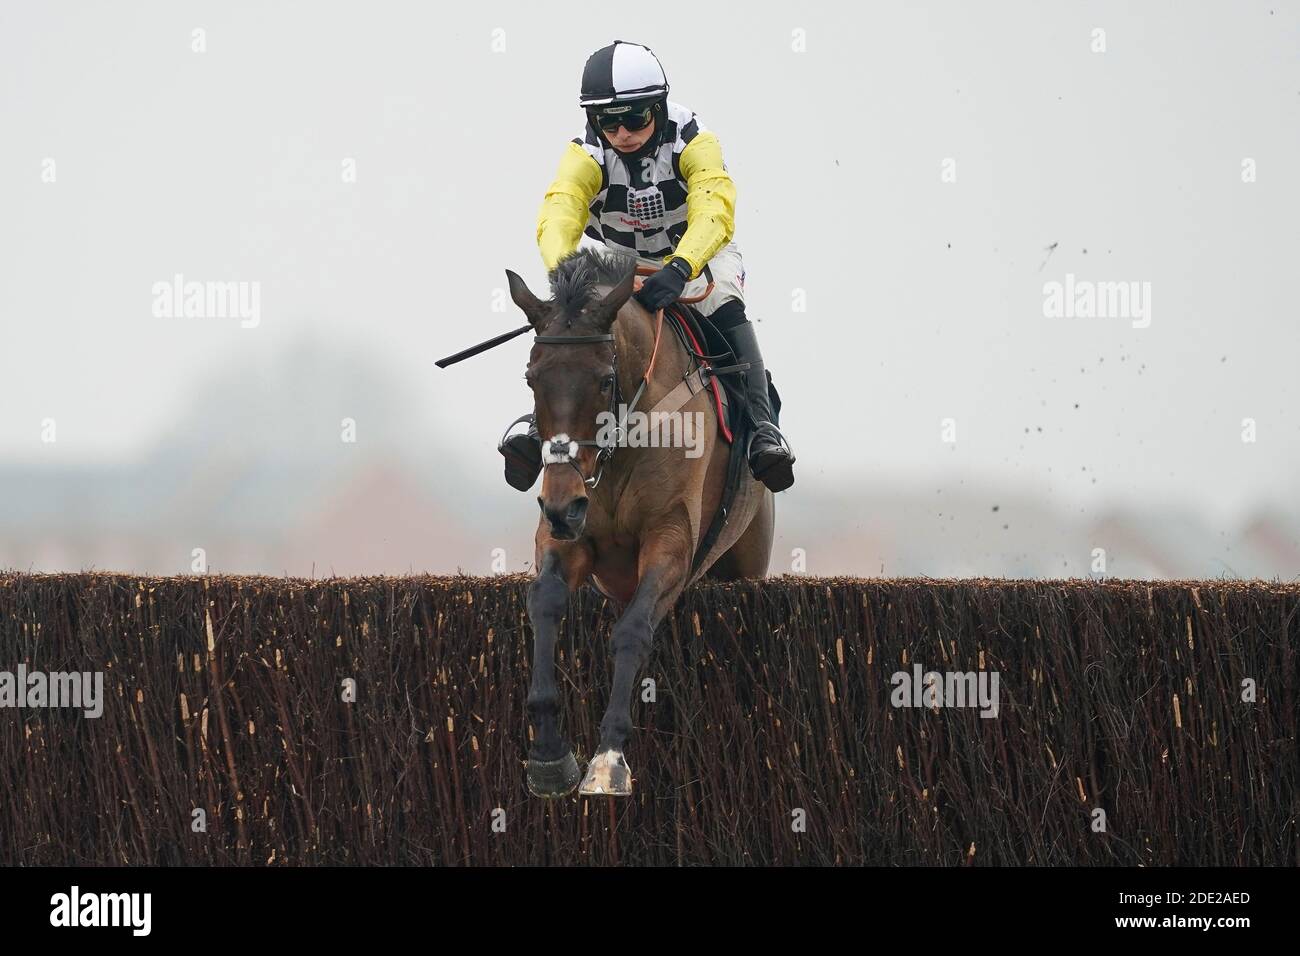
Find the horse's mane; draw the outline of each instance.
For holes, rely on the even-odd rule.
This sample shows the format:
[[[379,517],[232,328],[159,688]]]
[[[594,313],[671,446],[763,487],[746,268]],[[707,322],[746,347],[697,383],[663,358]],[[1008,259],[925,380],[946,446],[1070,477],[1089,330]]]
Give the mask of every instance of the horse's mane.
[[[635,267],[635,261],[632,257],[616,253],[606,253],[590,248],[582,248],[560,261],[550,274],[552,295],[556,306],[570,321],[579,316],[592,299],[598,285],[619,285]]]

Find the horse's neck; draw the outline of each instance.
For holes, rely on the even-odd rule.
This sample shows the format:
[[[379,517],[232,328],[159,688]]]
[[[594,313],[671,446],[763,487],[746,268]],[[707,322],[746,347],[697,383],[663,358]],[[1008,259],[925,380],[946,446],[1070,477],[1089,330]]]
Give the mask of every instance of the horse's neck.
[[[685,374],[687,355],[676,334],[668,327],[661,331],[657,355],[655,351],[656,317],[648,314],[635,303],[627,303],[613,325],[621,402],[631,405],[654,354],[654,364],[650,381],[635,408],[628,411],[648,412]],[[625,455],[613,455],[609,463],[610,479],[593,491],[592,498],[603,502],[602,507],[614,507],[611,503],[620,499],[631,477],[630,464],[635,458]]]
[[[678,337],[667,325],[670,320],[665,317],[656,356],[655,341],[657,318],[632,303],[625,306],[614,325],[615,343],[619,367],[618,371],[620,387],[626,401],[631,401],[654,355],[654,364],[651,380],[637,410],[644,411],[649,408],[646,399],[666,391],[684,375],[686,357]]]

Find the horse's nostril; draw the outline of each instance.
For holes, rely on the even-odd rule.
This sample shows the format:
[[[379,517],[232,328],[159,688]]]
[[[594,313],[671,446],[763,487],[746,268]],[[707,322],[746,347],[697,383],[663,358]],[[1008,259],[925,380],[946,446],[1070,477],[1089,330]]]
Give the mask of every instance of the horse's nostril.
[[[570,504],[567,515],[568,520],[573,521],[581,520],[585,515],[588,505],[588,500],[585,496],[576,499]]]
[[[541,495],[537,497],[537,502],[539,506],[539,509],[545,512],[545,503]]]

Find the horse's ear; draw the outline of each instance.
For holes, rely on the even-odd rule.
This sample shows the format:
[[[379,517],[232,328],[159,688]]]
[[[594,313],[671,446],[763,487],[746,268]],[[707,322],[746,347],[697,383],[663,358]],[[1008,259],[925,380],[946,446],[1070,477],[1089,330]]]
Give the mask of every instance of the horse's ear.
[[[631,270],[625,278],[608,292],[592,312],[599,316],[601,322],[607,326],[611,326],[619,311],[632,295],[636,278],[636,270]]]
[[[536,328],[547,312],[547,305],[535,296],[521,277],[507,268],[506,272],[510,294],[513,301],[525,314],[530,324]]]

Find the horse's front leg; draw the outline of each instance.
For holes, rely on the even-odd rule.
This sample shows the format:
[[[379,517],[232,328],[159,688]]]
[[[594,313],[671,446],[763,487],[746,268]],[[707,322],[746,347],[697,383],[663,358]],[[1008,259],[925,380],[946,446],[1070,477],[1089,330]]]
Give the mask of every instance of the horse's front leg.
[[[692,554],[690,533],[687,529],[668,527],[642,543],[638,557],[638,585],[631,601],[613,629],[614,675],[608,706],[602,721],[599,745],[583,779],[580,792],[587,795],[602,794],[626,796],[632,792],[631,773],[623,754],[624,744],[632,728],[630,710],[633,687],[637,672],[647,663],[655,629],[675,603],[685,584]]]
[[[589,547],[580,542],[560,543],[549,541],[543,546],[539,540],[538,573],[528,589],[527,608],[534,635],[533,664],[527,706],[534,733],[530,746],[526,773],[529,790],[535,795],[549,798],[560,797],[572,791],[580,777],[580,770],[573,754],[571,744],[560,735],[558,724],[558,694],[555,677],[555,647],[560,621],[566,610],[570,593],[583,583],[591,569],[592,557]]]

